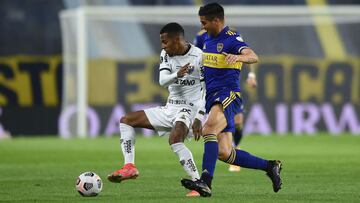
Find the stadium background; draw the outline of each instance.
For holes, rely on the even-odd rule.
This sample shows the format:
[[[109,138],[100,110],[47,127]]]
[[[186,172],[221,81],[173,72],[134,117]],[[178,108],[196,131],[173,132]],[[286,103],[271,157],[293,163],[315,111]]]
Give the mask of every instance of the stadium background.
[[[249,133],[269,134],[273,132],[280,134],[292,132],[298,134],[315,134],[321,130],[334,134],[349,132],[354,135],[360,135],[360,22],[335,26],[335,33],[321,34],[315,25],[300,28],[302,32],[296,27],[285,29],[265,29],[259,32],[251,27],[240,28],[241,32],[254,50],[259,54],[261,61],[257,68],[259,87],[254,91],[245,91],[246,95],[248,119],[244,130]],[[54,1],[36,0],[31,1],[11,0],[1,0],[0,5],[0,31],[0,104],[1,108],[0,115],[1,130],[0,136],[10,135],[49,135],[66,134],[66,123],[71,123],[70,119],[61,122],[63,75],[62,39],[59,15],[60,10],[95,5],[179,5],[178,1],[163,0],[153,1],[137,0],[129,1],[102,0],[84,1],[58,0]],[[125,44],[127,54],[144,54],[151,53],[152,57],[146,60],[131,61],[123,60],[94,60],[89,63],[89,104],[95,111],[94,123],[90,123],[91,132],[94,136],[99,134],[112,135],[117,133],[116,121],[124,112],[141,108],[150,104],[154,105],[164,103],[167,95],[166,90],[157,84],[158,75],[157,68],[159,48],[158,35],[144,35],[144,33],[157,33],[161,26],[152,26],[142,25],[141,29],[143,33],[125,33],[120,42]],[[349,1],[334,0],[322,1],[282,0],[270,5],[320,5],[355,4],[359,5],[360,1]],[[235,4],[254,6],[271,4],[266,0],[247,0],[233,1],[218,1],[227,6]],[[131,41],[141,39],[139,35],[145,36],[146,40],[150,42],[148,46],[131,49]],[[198,31],[199,26],[186,26],[186,37],[190,42]],[[181,1],[181,5],[197,5],[203,1],[189,1]],[[121,49],[112,53],[121,58]],[[101,77],[93,77],[99,72],[103,73]],[[247,71],[243,75],[243,83]],[[107,67],[105,74],[103,67]]]

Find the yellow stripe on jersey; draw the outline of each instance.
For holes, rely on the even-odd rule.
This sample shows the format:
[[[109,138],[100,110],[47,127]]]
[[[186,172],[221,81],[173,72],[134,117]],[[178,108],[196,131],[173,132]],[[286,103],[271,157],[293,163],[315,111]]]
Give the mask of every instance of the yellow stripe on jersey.
[[[203,66],[213,68],[221,68],[236,69],[240,69],[241,71],[242,63],[243,62],[238,62],[230,64],[227,64],[225,60],[225,57],[227,57],[223,54],[207,53],[203,53]]]
[[[199,36],[205,33],[206,32],[208,32],[204,29],[202,29],[196,34]]]
[[[228,35],[231,35],[232,36],[237,34],[233,31],[229,30],[225,33]]]

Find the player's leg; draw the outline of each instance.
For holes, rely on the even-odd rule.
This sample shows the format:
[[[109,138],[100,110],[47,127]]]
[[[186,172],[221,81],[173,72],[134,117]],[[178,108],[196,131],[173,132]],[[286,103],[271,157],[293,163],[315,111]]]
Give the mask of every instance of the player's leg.
[[[243,136],[243,131],[242,133],[243,125],[243,113],[239,113],[237,114],[236,114],[234,118],[235,124],[235,133],[233,135],[233,139],[234,147],[237,148],[240,143]]]
[[[232,138],[232,133],[235,132],[235,123],[234,119],[237,116],[233,114],[240,112],[242,101],[240,97],[236,97],[233,102],[229,103],[224,110],[224,115],[226,115],[227,121],[227,125],[222,134],[218,136],[219,148],[219,159],[225,162],[235,165],[239,166],[243,166],[247,168],[250,168],[266,170],[267,166],[267,160],[262,159],[254,156],[242,150],[236,149],[233,146]]]
[[[170,145],[173,152],[178,156],[180,164],[181,164],[184,170],[187,174],[194,182],[195,180],[200,179],[197,167],[193,158],[193,156],[190,150],[185,146],[184,141],[189,131],[188,125],[181,121],[176,121],[174,127],[173,127],[169,137],[169,145]],[[190,191],[185,195],[188,197],[195,197],[200,196],[200,194],[194,190]],[[190,121],[189,124],[190,126]]]
[[[194,161],[193,156],[190,150],[185,146],[184,142],[185,138],[187,135],[189,130],[187,126],[184,122],[178,121],[177,121],[170,134],[169,139],[169,144],[174,153],[178,156],[180,163],[184,169],[188,176],[190,176],[192,180],[200,179],[199,174],[196,165]]]
[[[120,119],[119,130],[120,128],[120,135],[121,137],[120,142],[122,150],[124,157],[124,164],[128,164],[129,163],[134,164],[135,152],[135,132],[134,128],[142,128],[153,129],[153,128],[146,115],[144,111],[140,110],[141,111],[132,112],[127,114]]]
[[[219,159],[227,163],[237,165],[246,168],[258,169],[266,171],[268,165],[268,161],[258,157],[254,156],[247,152],[243,150],[235,149],[232,145],[232,137],[231,133],[222,133],[218,140],[219,144]]]
[[[233,142],[232,138],[233,136],[231,132],[222,132],[218,137],[219,152],[218,159],[222,161],[227,160],[231,154],[233,147],[232,141]]]
[[[218,156],[218,150],[217,135],[224,129],[227,124],[226,119],[223,113],[222,104],[214,104],[211,108],[207,119],[203,127],[204,149],[202,168],[203,169],[201,177],[199,181],[193,181],[185,179],[182,180],[182,185],[187,188],[191,190],[195,190],[200,193],[201,196],[206,197],[211,196],[211,187],[212,179],[214,174],[216,163]]]
[[[121,146],[124,157],[124,164],[126,164],[130,163],[134,164],[135,152],[135,132],[134,128],[144,128],[153,129],[153,128],[148,119],[144,111],[142,110],[140,111],[132,112],[127,114],[120,119],[120,126],[119,124],[120,134],[121,137],[120,142]]]
[[[218,136],[219,148],[219,159],[224,162],[246,168],[256,169],[265,171],[270,178],[273,184],[273,190],[276,192],[281,189],[282,182],[280,177],[281,165],[281,161],[269,161],[253,155],[243,150],[235,149],[232,145],[232,137],[231,133],[222,133],[221,136]]]
[[[124,159],[124,166],[120,169],[115,171],[108,176],[108,180],[112,182],[120,182],[127,179],[133,179],[137,177],[139,173],[135,165],[135,132],[134,128],[137,127],[143,128],[154,129],[153,128],[148,119],[144,111],[142,109],[141,111],[133,112],[127,114],[120,119],[119,130],[120,128],[120,143]]]
[[[212,178],[214,173],[219,150],[218,148],[217,135],[219,135],[222,130],[226,127],[227,123],[223,110],[222,104],[214,104],[211,109],[207,120],[204,124],[203,129],[204,147],[203,164],[202,166],[203,170],[201,178],[207,183],[211,189],[211,184]]]
[[[233,135],[233,144],[235,148],[239,149],[239,145],[241,140],[243,136],[243,129],[242,131],[243,125],[243,113],[239,113],[234,116],[235,125],[235,131]],[[240,166],[233,165],[229,165],[229,171],[232,172],[238,172],[242,169],[241,168]]]
[[[232,137],[231,133],[222,133],[221,136],[218,136],[219,148],[219,158],[223,161],[227,163],[240,166],[245,168],[249,168],[262,170],[266,171],[268,175],[272,181],[274,191],[277,192],[281,187],[280,171],[281,167],[281,162],[277,161],[268,161],[259,157],[252,155],[244,150],[236,149],[232,146]],[[234,112],[240,112],[239,110],[241,107],[241,98],[239,97],[236,99],[227,105],[227,106],[224,110],[224,115],[226,115],[227,125],[223,132],[234,132],[235,130],[234,122],[233,118],[235,117]]]

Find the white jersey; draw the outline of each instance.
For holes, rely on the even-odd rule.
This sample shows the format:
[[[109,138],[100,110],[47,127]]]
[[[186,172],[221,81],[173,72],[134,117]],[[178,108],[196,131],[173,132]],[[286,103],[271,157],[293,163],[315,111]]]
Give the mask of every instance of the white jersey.
[[[159,69],[160,73],[159,82],[161,86],[168,86],[169,94],[166,106],[156,107],[144,110],[145,113],[149,121],[160,136],[169,134],[177,121],[183,122],[187,126],[190,131],[188,136],[192,136],[191,124],[199,115],[203,115],[205,111],[204,106],[203,93],[200,81],[201,75],[202,51],[198,48],[192,45],[185,55],[169,57],[164,50],[161,52],[160,59],[161,63]],[[190,72],[181,78],[177,78],[177,73],[179,69],[189,63]]]
[[[190,63],[189,68],[189,73],[181,78],[174,78],[168,86],[169,94],[168,98],[168,102],[171,101],[185,100],[191,102],[198,101],[202,98],[201,91],[201,86],[200,82],[202,61],[202,51],[198,48],[193,45],[189,45],[191,46],[188,52],[184,55],[179,55],[170,57],[163,49],[160,55],[160,65],[159,70],[161,75],[161,71],[170,71],[170,74],[176,74],[179,69],[184,66],[188,63]]]

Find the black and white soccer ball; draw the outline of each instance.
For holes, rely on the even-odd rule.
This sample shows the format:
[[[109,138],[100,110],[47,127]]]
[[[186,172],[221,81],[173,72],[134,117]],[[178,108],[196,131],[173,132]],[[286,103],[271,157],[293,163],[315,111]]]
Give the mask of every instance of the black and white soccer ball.
[[[76,183],[76,190],[83,196],[88,196],[86,197],[92,196],[96,196],[101,192],[103,185],[101,178],[95,173],[93,172],[84,172],[77,178]]]

